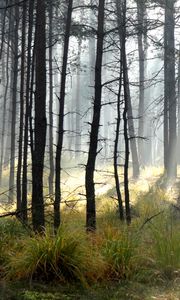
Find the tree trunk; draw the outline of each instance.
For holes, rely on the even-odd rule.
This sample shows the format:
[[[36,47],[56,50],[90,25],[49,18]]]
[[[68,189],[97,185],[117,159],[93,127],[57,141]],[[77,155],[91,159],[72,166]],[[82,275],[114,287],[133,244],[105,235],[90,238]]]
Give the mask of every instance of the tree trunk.
[[[35,62],[36,82],[35,105],[35,113],[34,136],[34,146],[32,160],[32,179],[33,183],[32,190],[32,215],[33,227],[34,231],[42,231],[45,225],[44,214],[43,184],[44,155],[45,151],[46,139],[46,39],[45,28],[46,24],[45,1],[43,0],[38,0],[36,10],[37,10],[36,23],[35,55]]]
[[[177,149],[179,152],[180,146],[180,44],[179,46],[179,54],[178,69],[178,145]],[[178,164],[180,164],[180,155],[178,155]]]
[[[139,102],[138,115],[139,119],[138,130],[138,143],[139,161],[141,165],[145,165],[144,156],[144,143],[143,139],[144,135],[144,122],[145,124],[144,116],[144,112],[145,104],[144,100],[145,94],[145,52],[143,43],[144,29],[144,25],[145,7],[144,0],[138,0],[137,3],[137,7],[138,27],[138,43],[139,63]]]
[[[34,0],[29,0],[29,8],[28,23],[29,21],[28,28],[28,41],[27,50],[28,48],[27,55],[27,70],[26,83],[26,87],[25,96],[26,94],[25,101],[25,115],[24,134],[23,165],[22,186],[22,197],[21,206],[22,214],[22,218],[26,223],[27,221],[27,169],[28,149],[28,127],[29,107],[29,90],[31,90],[30,85],[31,77],[31,73],[32,71],[32,76],[33,78],[34,68],[31,69],[31,62],[32,64],[31,55],[32,40],[33,20]]]
[[[24,78],[25,76],[25,56],[26,36],[26,12],[27,10],[26,1],[24,1],[23,6],[22,26],[22,30],[21,59],[21,77],[20,82],[21,80],[20,87],[20,116],[19,135],[19,149],[18,156],[17,175],[17,210],[21,210],[22,194],[22,186],[21,181],[22,169],[23,141],[23,135],[24,115],[24,86],[25,82]]]
[[[78,160],[79,154],[80,156],[81,146],[81,132],[80,115],[80,96],[81,78],[81,45],[82,43],[81,38],[79,38],[78,43],[78,48],[77,65],[77,72],[76,79],[77,77],[76,86],[76,103],[76,131],[75,148],[75,156]]]
[[[176,153],[177,140],[176,117],[176,103],[175,80],[175,47],[174,32],[175,28],[174,15],[174,0],[166,0],[165,13],[164,43],[165,44],[164,55],[164,157],[165,169],[167,173],[167,178],[176,178],[177,174],[177,162]]]
[[[126,0],[122,0],[120,4],[118,0],[116,2],[117,9],[117,13],[119,32],[120,39],[121,45],[121,49],[122,65],[123,73],[124,95],[124,110],[123,115],[124,127],[124,131],[125,153],[124,174],[124,191],[125,201],[126,217],[126,221],[128,225],[131,223],[130,199],[129,194],[129,138],[131,138],[132,128],[131,129],[130,127],[128,131],[128,126],[132,125],[132,123],[128,124],[130,120],[132,120],[132,112],[131,101],[129,83],[126,52],[126,21],[127,23],[126,14]],[[130,116],[131,118],[129,121]]]
[[[137,147],[136,142],[136,137],[135,133],[133,115],[132,108],[130,91],[129,84],[129,80],[127,64],[127,59],[125,54],[124,60],[125,59],[124,71],[126,74],[126,86],[128,98],[128,103],[127,118],[129,135],[131,152],[132,156],[132,160],[133,176],[134,178],[138,178],[139,176],[139,164]],[[121,46],[122,47],[123,47],[123,43],[122,36],[123,35],[122,30],[123,24],[122,26],[121,13],[121,8],[122,2],[121,4],[118,0],[116,1],[117,11],[117,19],[119,31],[119,35]]]
[[[10,37],[11,19],[11,11],[10,9],[9,18],[8,35],[7,53],[6,56],[6,68],[5,66],[6,72],[6,84],[4,94],[3,111],[2,127],[1,142],[1,150],[0,167],[0,186],[2,182],[2,176],[4,157],[5,140],[5,136],[6,118],[7,114],[6,110],[7,106],[7,100],[9,84],[9,68],[10,50]]]
[[[17,0],[15,2],[15,4],[16,4],[14,8],[14,31],[12,41],[13,57],[14,55],[13,62],[13,66],[12,64],[13,70],[13,75],[12,96],[12,102],[11,123],[11,136],[10,157],[10,167],[9,188],[9,201],[13,203],[14,197],[14,191],[15,185],[14,187],[15,181],[15,156],[16,128],[16,124],[17,104],[17,90],[18,70],[18,40],[19,34],[18,36],[19,20],[19,7],[17,4]]]
[[[65,36],[64,41],[63,60],[61,80],[60,98],[59,101],[59,115],[58,136],[55,166],[55,192],[54,213],[54,225],[55,229],[59,227],[61,221],[60,216],[60,206],[62,194],[61,189],[61,165],[62,149],[63,145],[64,127],[64,117],[65,95],[66,82],[67,68],[68,55],[69,45],[70,34],[71,24],[71,20],[72,14],[73,0],[69,0],[68,5],[67,17],[66,22]]]
[[[114,173],[116,190],[118,202],[119,216],[121,221],[125,220],[124,219],[124,212],[122,198],[120,187],[120,183],[118,171],[118,151],[120,130],[121,116],[121,99],[122,81],[122,54],[121,52],[120,59],[120,73],[119,88],[117,100],[117,114],[116,127],[116,131],[114,145],[114,153],[113,157],[114,165]]]
[[[91,126],[90,139],[88,158],[86,168],[85,183],[87,203],[86,212],[86,227],[88,231],[94,231],[96,228],[96,218],[95,195],[95,189],[94,176],[96,157],[97,155],[98,137],[100,121],[101,104],[102,88],[102,82],[101,84],[102,76],[102,64],[103,52],[104,30],[104,16],[105,0],[99,0],[98,17],[97,43],[96,61],[95,70],[95,94],[94,99],[93,118]]]
[[[53,23],[52,25],[53,15],[53,7],[51,3],[49,6],[49,162],[50,166],[49,181],[49,193],[52,198],[54,191],[54,165],[53,146],[53,57],[52,52],[53,48],[52,43],[52,36],[53,32],[52,29]]]

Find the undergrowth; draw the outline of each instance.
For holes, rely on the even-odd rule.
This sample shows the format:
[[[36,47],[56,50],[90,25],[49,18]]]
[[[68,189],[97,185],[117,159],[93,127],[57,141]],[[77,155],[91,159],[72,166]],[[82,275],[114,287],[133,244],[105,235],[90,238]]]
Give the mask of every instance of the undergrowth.
[[[166,193],[159,188],[152,188],[146,193],[139,195],[137,203],[132,207],[137,212],[133,218],[131,226],[127,226],[119,221],[116,205],[107,205],[106,208],[99,206],[98,223],[98,229],[96,233],[92,234],[86,234],[83,225],[84,213],[65,212],[63,216],[63,223],[56,235],[51,229],[47,229],[44,235],[29,235],[16,220],[11,219],[0,221],[0,276],[6,280],[23,280],[49,282],[70,283],[78,282],[86,287],[92,283],[125,280],[136,280],[140,281],[161,280],[169,280],[180,277],[180,224],[178,218],[174,219],[171,207],[168,201]]]

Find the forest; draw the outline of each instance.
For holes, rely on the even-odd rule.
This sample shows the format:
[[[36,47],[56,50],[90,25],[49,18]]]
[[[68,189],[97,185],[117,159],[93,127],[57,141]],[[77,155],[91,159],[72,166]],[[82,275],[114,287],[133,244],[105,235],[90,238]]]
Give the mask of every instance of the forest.
[[[90,300],[129,300],[137,299],[180,300],[180,78],[180,0],[0,0],[0,300]]]

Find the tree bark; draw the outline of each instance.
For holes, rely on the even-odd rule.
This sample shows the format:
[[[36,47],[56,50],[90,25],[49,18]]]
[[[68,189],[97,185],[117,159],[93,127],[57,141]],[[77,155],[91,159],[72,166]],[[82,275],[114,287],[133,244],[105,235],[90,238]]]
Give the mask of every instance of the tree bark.
[[[100,0],[98,10],[98,19],[97,42],[96,58],[95,73],[95,94],[94,99],[93,118],[91,126],[90,139],[87,164],[86,166],[85,183],[87,203],[86,212],[86,227],[88,231],[94,231],[96,228],[96,217],[95,194],[95,189],[94,176],[96,157],[97,155],[98,137],[100,121],[101,104],[102,90],[102,64],[103,52],[104,30],[104,18],[105,0]]]
[[[137,7],[138,27],[138,44],[139,64],[139,102],[138,115],[139,119],[138,126],[138,143],[139,161],[141,165],[145,165],[144,156],[144,143],[143,139],[144,135],[144,122],[145,122],[144,118],[145,100],[144,102],[145,94],[145,51],[143,43],[144,29],[144,27],[145,5],[144,0],[138,0],[137,3]]]
[[[18,32],[19,24],[19,6],[15,4],[14,10],[14,31],[12,41],[13,61],[13,66],[12,64],[13,70],[13,75],[12,96],[12,101],[11,122],[11,136],[10,157],[10,168],[9,187],[9,201],[12,202],[14,201],[15,175],[15,160],[16,130],[16,124],[17,104],[17,90],[18,70],[18,40],[19,36]],[[17,0],[14,3],[17,4]]]
[[[114,174],[116,190],[118,202],[119,216],[121,221],[125,220],[124,219],[124,210],[123,205],[121,192],[120,187],[120,183],[118,171],[118,151],[120,130],[121,116],[121,99],[122,81],[122,53],[121,51],[120,58],[120,73],[119,88],[117,100],[117,114],[116,127],[116,131],[114,145],[114,153],[113,157],[114,169]]]
[[[134,126],[133,114],[131,101],[131,97],[129,85],[129,78],[128,74],[127,59],[125,54],[124,60],[125,58],[123,69],[125,73],[126,77],[126,89],[127,91],[128,103],[127,118],[129,135],[131,152],[132,156],[132,164],[133,174],[133,178],[138,178],[139,176],[139,164],[138,153],[137,148],[135,131]],[[123,44],[124,42],[122,38],[124,33],[122,31],[123,26],[121,18],[122,16],[121,7],[122,3],[124,3],[123,5],[125,5],[125,3],[124,2],[120,1],[120,3],[118,0],[116,1],[117,13],[117,21],[118,25],[119,35],[121,46],[123,49]],[[126,30],[126,28],[123,29]],[[123,75],[124,77],[124,72]]]
[[[31,64],[33,64],[31,58],[32,37],[33,25],[33,18],[34,4],[34,0],[29,0],[29,5],[28,3],[29,8],[28,21],[28,29],[27,56],[27,72],[26,81],[25,102],[25,110],[24,139],[23,160],[23,165],[22,186],[22,197],[21,206],[22,214],[22,218],[26,223],[27,221],[27,169],[28,149],[28,128],[29,108],[29,98],[30,92],[28,91],[32,89],[30,88],[31,74],[32,71],[32,78],[33,76],[34,70],[33,66],[31,69]]]
[[[175,28],[174,13],[174,0],[166,0],[165,13],[164,43],[164,104],[164,161],[165,169],[168,178],[176,178],[177,174],[177,156],[176,152],[177,140],[176,115],[176,103],[175,80],[175,45],[174,32]]]
[[[21,65],[20,94],[20,116],[19,135],[19,144],[17,172],[17,210],[21,210],[22,194],[22,184],[21,180],[22,176],[22,165],[23,145],[23,135],[24,115],[24,94],[25,78],[24,80],[25,74],[25,56],[26,36],[26,12],[27,10],[26,1],[24,1],[23,6],[22,26],[22,30],[21,59]]]
[[[43,0],[38,0],[36,10],[37,14],[36,19],[35,59],[36,84],[35,101],[35,113],[34,136],[34,146],[32,160],[32,179],[33,183],[32,190],[32,214],[33,228],[35,232],[37,231],[41,232],[44,228],[45,225],[44,214],[43,183],[44,156],[45,151],[46,139],[46,37],[45,28],[46,24],[45,1]]]
[[[52,43],[53,41],[52,37],[53,33],[52,28],[53,30],[53,23],[52,25],[53,15],[53,5],[51,4],[49,4],[49,162],[50,166],[49,181],[49,193],[52,198],[54,191],[54,164],[53,145],[53,57],[52,53],[53,49]]]
[[[64,117],[65,95],[66,82],[67,68],[68,56],[69,44],[70,34],[71,24],[72,10],[73,4],[73,0],[69,0],[68,3],[68,9],[67,14],[66,25],[64,41],[63,60],[61,80],[60,98],[59,101],[59,115],[58,136],[55,166],[55,192],[54,213],[54,226],[56,230],[59,226],[61,222],[60,215],[60,206],[62,194],[61,187],[61,166],[62,150],[63,146],[64,128]]]
[[[2,175],[4,159],[5,138],[5,132],[6,122],[7,110],[6,112],[7,105],[7,101],[9,85],[9,70],[10,52],[10,41],[11,17],[11,11],[10,9],[9,18],[8,35],[7,51],[6,58],[6,65],[5,70],[6,68],[6,84],[4,93],[3,110],[2,128],[1,141],[1,150],[0,167],[0,186],[2,183]]]

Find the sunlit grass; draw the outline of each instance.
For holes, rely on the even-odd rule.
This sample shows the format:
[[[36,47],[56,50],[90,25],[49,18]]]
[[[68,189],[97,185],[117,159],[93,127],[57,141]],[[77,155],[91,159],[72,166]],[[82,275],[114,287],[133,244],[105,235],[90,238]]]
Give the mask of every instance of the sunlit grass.
[[[85,227],[85,200],[77,201],[81,198],[78,194],[82,187],[76,189],[69,179],[65,182],[69,189],[64,200],[62,207],[62,226],[56,236],[49,224],[53,225],[53,220],[48,215],[47,229],[44,236],[31,236],[18,221],[12,218],[1,219],[0,226],[0,276],[10,279],[40,280],[45,283],[50,281],[64,283],[80,282],[84,286],[94,283],[112,280],[134,280],[146,282],[158,280],[180,279],[180,228],[178,210],[175,215],[171,204],[174,200],[174,195],[170,189],[163,185],[162,169],[158,168],[144,169],[138,181],[130,180],[130,196],[132,207],[132,223],[129,228],[119,220],[117,203],[114,186],[114,180],[108,175],[107,179],[111,188],[96,199],[97,215],[97,232],[93,234],[86,234]],[[100,183],[104,176],[99,174],[97,179]],[[74,178],[74,184],[79,174],[78,169]],[[81,182],[82,178],[82,173],[77,185]],[[52,207],[47,208],[47,213]]]

